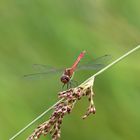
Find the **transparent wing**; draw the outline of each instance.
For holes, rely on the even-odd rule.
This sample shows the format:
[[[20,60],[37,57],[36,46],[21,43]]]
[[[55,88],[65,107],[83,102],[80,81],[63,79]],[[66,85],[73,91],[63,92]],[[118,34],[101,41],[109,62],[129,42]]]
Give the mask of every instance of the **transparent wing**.
[[[37,72],[24,75],[24,78],[34,79],[35,78],[41,78],[45,77],[49,75],[56,74],[62,72],[63,72],[64,69],[58,69],[48,65],[38,64],[33,64],[33,67]]]
[[[46,71],[50,72],[48,71],[54,71],[58,69],[56,68],[48,65],[42,64],[33,64],[33,69],[35,69],[37,71],[44,72],[48,72]]]
[[[77,70],[98,70],[104,67],[111,58],[111,55],[106,55],[102,56],[96,59],[82,65],[78,66]]]

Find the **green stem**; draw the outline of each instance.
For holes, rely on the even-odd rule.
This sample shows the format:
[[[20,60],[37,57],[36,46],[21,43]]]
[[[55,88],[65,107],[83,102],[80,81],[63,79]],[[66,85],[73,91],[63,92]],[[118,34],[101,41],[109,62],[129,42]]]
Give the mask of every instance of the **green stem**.
[[[90,80],[94,80],[95,77],[103,72],[114,65],[115,64],[117,63],[132,53],[140,48],[140,45],[136,47],[125,54],[117,59],[117,60],[114,61],[99,71],[92,76],[81,84],[82,85],[90,81]],[[16,134],[11,138],[8,140],[13,140],[22,133],[33,124],[47,113],[52,109],[59,103],[65,99],[61,99],[45,111],[35,119],[22,129]]]
[[[33,124],[47,113],[52,109],[58,104],[62,101],[64,100],[62,99],[61,99],[53,105],[45,111],[31,122],[17,133],[11,138],[8,140],[13,140],[22,133]]]
[[[138,46],[131,50],[126,53],[111,63],[96,73],[88,79],[81,84],[82,85],[86,83],[91,80],[92,80],[97,76],[104,72],[105,71],[109,68],[111,67],[125,58],[132,53],[139,49],[140,49],[140,45],[138,45]]]

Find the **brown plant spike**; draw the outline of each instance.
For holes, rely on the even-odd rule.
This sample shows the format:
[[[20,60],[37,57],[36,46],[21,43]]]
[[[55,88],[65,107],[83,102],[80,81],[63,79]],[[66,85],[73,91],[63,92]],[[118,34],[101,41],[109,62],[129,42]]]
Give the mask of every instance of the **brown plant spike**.
[[[92,89],[93,87],[94,80],[90,80],[90,81],[75,88],[72,88],[65,91],[59,93],[58,96],[60,99],[64,99],[54,107],[54,111],[50,117],[49,120],[38,126],[35,130],[32,135],[27,138],[27,140],[35,140],[39,139],[41,135],[46,135],[49,133],[51,134],[52,140],[57,140],[60,138],[61,130],[61,126],[63,119],[66,114],[70,114],[77,100],[80,100],[83,96],[87,96],[90,103],[89,107],[88,107],[87,111],[83,117],[82,118],[84,119],[88,117],[91,113],[94,114],[95,114],[96,110],[94,105],[93,98],[94,94]]]

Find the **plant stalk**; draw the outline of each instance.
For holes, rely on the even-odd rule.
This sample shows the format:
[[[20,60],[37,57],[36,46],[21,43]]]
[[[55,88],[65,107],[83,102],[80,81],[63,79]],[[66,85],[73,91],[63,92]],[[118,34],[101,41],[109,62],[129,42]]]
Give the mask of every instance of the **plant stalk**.
[[[84,84],[93,79],[97,76],[104,72],[105,71],[109,68],[111,67],[125,58],[129,55],[136,51],[136,50],[140,49],[140,45],[138,45],[138,46],[131,50],[126,53],[111,63],[96,73],[85,81],[80,85]]]
[[[138,46],[131,50],[126,53],[111,63],[96,73],[81,84],[80,86],[92,80],[94,80],[95,77],[99,75],[105,71],[109,68],[111,67],[122,60],[126,57],[140,48],[140,45],[138,45]],[[21,134],[28,128],[42,117],[46,114],[58,104],[65,99],[62,99],[64,98],[61,99],[45,111],[35,119],[22,129],[16,134],[11,138],[8,140],[13,140],[18,136]]]
[[[11,138],[8,140],[13,140],[22,133],[33,124],[42,117],[46,114],[58,104],[62,101],[64,100],[62,99],[61,99],[53,105],[45,111],[31,122],[22,129]]]

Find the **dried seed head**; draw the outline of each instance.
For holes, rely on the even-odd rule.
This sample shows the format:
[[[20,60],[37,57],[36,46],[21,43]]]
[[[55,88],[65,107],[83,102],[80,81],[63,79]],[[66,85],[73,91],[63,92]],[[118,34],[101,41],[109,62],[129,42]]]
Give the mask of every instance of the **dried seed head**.
[[[80,100],[83,96],[87,96],[90,104],[84,116],[83,115],[83,119],[87,118],[90,114],[95,114],[96,111],[93,100],[93,96],[94,94],[92,89],[93,87],[94,80],[92,79],[85,83],[84,83],[79,86],[75,88],[68,89],[67,91],[60,92],[58,95],[59,98],[63,98],[63,100],[54,107],[54,111],[49,119],[49,120],[38,126],[31,136],[26,140],[35,140],[39,139],[42,134],[45,135],[46,135],[49,133],[51,134],[52,138],[52,140],[57,140],[60,138],[61,130],[61,125],[63,121],[63,119],[66,114],[70,114],[77,100]]]

